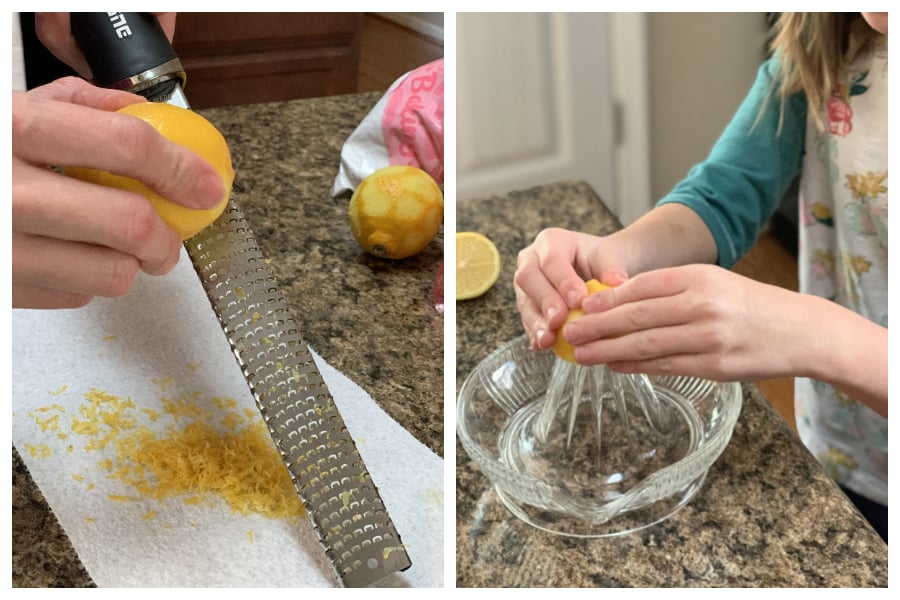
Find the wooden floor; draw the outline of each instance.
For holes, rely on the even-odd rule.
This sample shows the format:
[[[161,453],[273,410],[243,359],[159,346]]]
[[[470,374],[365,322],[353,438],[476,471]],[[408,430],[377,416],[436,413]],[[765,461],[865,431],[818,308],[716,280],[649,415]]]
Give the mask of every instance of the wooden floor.
[[[736,272],[760,281],[796,291],[798,287],[797,270],[797,259],[779,241],[765,232],[753,247],[734,268]],[[793,400],[793,378],[776,378],[757,382],[758,387],[784,419],[796,430]]]

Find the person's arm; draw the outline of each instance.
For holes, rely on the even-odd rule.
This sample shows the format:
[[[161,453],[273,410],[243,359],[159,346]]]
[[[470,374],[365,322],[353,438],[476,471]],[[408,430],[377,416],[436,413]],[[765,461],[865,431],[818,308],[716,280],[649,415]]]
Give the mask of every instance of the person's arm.
[[[710,233],[705,235],[687,215],[673,224],[666,224],[672,213],[648,214],[645,219],[655,227],[637,221],[634,233],[639,236],[644,250],[655,251],[650,255],[644,255],[635,272],[666,266],[696,262],[713,262],[730,269],[754,244],[761,229],[777,208],[790,184],[800,171],[805,139],[807,106],[805,96],[796,94],[787,99],[782,120],[778,93],[769,94],[769,88],[775,75],[776,59],[770,59],[761,66],[751,90],[705,160],[696,166],[658,204],[659,210],[673,204],[689,207],[703,222]],[[685,236],[678,239],[678,245],[649,244],[655,232],[665,233],[668,229]],[[714,239],[716,254],[710,258],[709,235]]]
[[[805,132],[806,102],[802,95],[791,96],[785,108],[783,124],[779,130],[780,106],[777,98],[766,105],[775,63],[770,60],[761,66],[750,92],[704,162],[698,165],[651,211],[625,229],[605,237],[556,229],[544,230],[533,243],[519,254],[515,283],[518,305],[524,326],[536,348],[546,348],[554,341],[554,330],[560,326],[569,310],[578,306],[586,294],[583,281],[593,277],[609,285],[617,285],[640,272],[691,263],[715,263],[730,268],[755,241],[760,229],[775,209],[801,166]]]
[[[586,315],[565,327],[564,336],[576,347],[575,356],[580,364],[605,364],[616,370],[634,373],[691,375],[715,380],[750,381],[781,376],[811,377],[828,383],[885,416],[887,409],[887,329],[829,300],[754,281],[718,266],[694,264],[643,272],[616,287],[589,296],[581,305]]]
[[[627,272],[632,275],[649,270],[694,263],[715,263],[717,258],[717,244],[707,223],[692,206],[678,202],[670,202],[661,204],[641,217],[628,227],[606,237],[609,242],[621,247],[623,253],[627,258]]]
[[[804,375],[829,383],[849,397],[864,404],[885,418],[888,416],[888,330],[864,317],[827,299],[810,296],[804,296],[811,299],[809,303],[819,303],[818,309],[809,315],[816,320],[811,326],[822,332],[827,332],[827,339],[820,340],[819,344],[811,344],[802,358]]]

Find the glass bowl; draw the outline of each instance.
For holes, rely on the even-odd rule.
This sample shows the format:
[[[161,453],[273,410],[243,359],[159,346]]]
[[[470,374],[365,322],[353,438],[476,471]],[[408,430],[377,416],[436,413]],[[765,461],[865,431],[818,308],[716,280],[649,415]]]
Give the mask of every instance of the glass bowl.
[[[467,377],[460,390],[457,403],[457,431],[464,449],[495,487],[499,497],[512,513],[535,527],[554,533],[579,537],[603,537],[636,531],[664,520],[686,505],[702,486],[708,470],[727,445],[741,409],[742,395],[739,383],[723,383],[690,377],[630,375],[619,374],[602,366],[582,367],[557,358],[552,352],[533,352],[524,336],[507,343],[486,357]]]

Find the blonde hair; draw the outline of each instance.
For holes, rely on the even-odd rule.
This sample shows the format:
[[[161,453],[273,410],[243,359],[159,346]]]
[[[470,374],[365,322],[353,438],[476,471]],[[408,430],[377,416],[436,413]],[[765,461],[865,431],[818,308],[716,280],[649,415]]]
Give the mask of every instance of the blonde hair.
[[[780,130],[787,97],[798,92],[803,92],[807,98],[808,108],[820,130],[826,129],[822,114],[828,100],[832,95],[840,74],[879,34],[867,24],[860,13],[781,13],[774,26],[774,36],[770,45],[778,57],[778,67],[774,82],[781,105]]]

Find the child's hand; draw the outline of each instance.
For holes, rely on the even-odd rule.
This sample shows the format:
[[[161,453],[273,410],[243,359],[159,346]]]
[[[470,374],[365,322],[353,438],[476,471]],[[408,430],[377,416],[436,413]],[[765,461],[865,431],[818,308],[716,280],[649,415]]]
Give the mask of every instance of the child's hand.
[[[514,282],[518,308],[523,325],[534,349],[550,348],[556,338],[554,332],[563,324],[570,309],[579,307],[586,294],[584,281],[593,278],[609,285],[617,285],[628,278],[618,247],[606,238],[554,228],[542,231],[532,244],[519,252]]]
[[[636,373],[689,375],[718,380],[751,380],[801,372],[812,343],[810,327],[816,320],[821,301],[781,288],[760,283],[712,265],[689,265],[640,273],[618,287],[591,296],[581,305],[586,315],[564,329],[566,339],[576,347],[576,359],[583,364],[607,364],[615,370]]]

